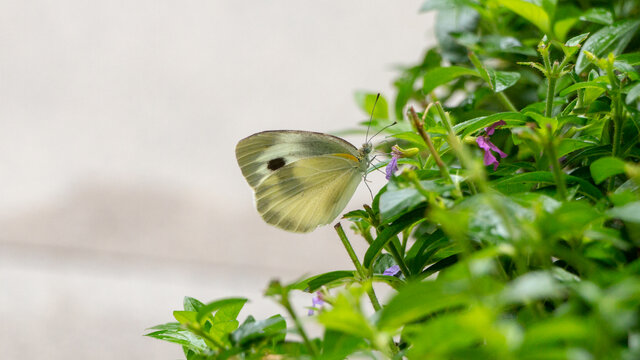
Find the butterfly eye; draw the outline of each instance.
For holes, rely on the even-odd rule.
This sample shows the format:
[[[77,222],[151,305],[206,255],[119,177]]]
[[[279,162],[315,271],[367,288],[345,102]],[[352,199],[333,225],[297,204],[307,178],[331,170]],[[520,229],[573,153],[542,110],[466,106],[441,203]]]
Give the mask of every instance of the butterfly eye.
[[[274,171],[284,166],[285,164],[285,159],[281,157],[270,160],[269,163],[268,161],[267,168],[270,170]]]

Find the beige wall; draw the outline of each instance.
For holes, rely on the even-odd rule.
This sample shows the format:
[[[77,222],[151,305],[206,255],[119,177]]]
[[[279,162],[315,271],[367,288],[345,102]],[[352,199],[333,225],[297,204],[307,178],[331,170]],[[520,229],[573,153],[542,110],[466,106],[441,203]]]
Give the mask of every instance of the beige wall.
[[[262,317],[279,310],[259,294],[272,276],[291,280],[301,275],[349,267],[348,259],[330,226],[308,235],[289,234],[264,224],[254,210],[251,192],[237,168],[233,150],[238,139],[265,129],[340,130],[366,118],[353,103],[354,90],[363,89],[391,94],[394,65],[418,61],[426,44],[432,44],[432,14],[417,14],[421,1],[245,1],[219,0],[197,1],[132,0],[87,1],[0,1],[0,307],[0,359],[179,359],[180,348],[140,336],[148,326],[171,320],[171,310],[179,307],[184,294],[206,301],[225,296],[247,296],[253,300],[248,309]],[[368,191],[361,186],[350,208],[369,201]],[[304,305],[311,300],[303,295],[297,300]],[[363,139],[349,138],[358,146]],[[379,176],[372,189],[381,185]]]

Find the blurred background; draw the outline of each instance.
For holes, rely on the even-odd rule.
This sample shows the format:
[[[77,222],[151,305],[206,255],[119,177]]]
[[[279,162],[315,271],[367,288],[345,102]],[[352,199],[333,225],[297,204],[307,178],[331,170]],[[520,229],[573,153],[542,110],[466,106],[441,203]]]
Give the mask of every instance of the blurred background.
[[[344,2],[284,0],[249,2],[226,0],[203,1],[119,0],[96,2],[70,0],[25,2],[8,0],[0,1],[0,279],[0,359],[181,359],[180,347],[142,336],[148,327],[173,320],[171,311],[180,308],[185,294],[207,302],[221,297],[244,296],[251,300],[240,317],[253,313],[259,319],[281,311],[260,294],[272,277],[291,281],[303,275],[353,267],[331,225],[306,235],[289,234],[263,223],[253,206],[252,193],[237,167],[234,151],[236,141],[255,132],[270,129],[296,129],[329,132],[353,127],[368,116],[357,108],[353,95],[356,90],[379,91],[391,98],[395,66],[419,61],[426,46],[434,43],[432,14],[419,14],[420,1],[357,0]],[[347,209],[355,209],[371,199],[362,185]],[[311,297],[301,294],[300,306],[311,305]],[[378,189],[383,180],[376,174],[372,188]],[[363,138],[349,138],[358,147]],[[364,242],[354,237],[354,245]]]

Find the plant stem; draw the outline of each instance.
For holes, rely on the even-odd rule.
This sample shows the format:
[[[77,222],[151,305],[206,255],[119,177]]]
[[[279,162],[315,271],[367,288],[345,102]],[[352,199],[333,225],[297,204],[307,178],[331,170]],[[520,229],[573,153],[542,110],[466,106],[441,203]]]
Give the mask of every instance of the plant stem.
[[[505,92],[500,92],[496,94],[498,97],[498,98],[506,108],[510,111],[514,112],[518,112],[517,108],[516,108],[510,100],[504,93]]]
[[[447,179],[449,183],[454,183],[450,175],[447,167],[441,159],[431,140],[430,136],[425,132],[423,124],[420,120],[413,107],[409,107],[409,116],[415,128],[418,132],[425,142],[427,146],[432,157],[436,163],[440,170],[442,176]],[[428,107],[425,111],[425,113],[428,111]]]
[[[547,135],[546,144],[547,152],[551,165],[558,193],[562,201],[567,200],[567,191],[565,179],[561,169],[561,165],[557,156],[556,148],[555,147],[553,135],[550,124],[547,127]]]
[[[624,124],[623,111],[619,90],[612,96],[613,113],[612,111],[612,119],[614,126],[614,132],[612,144],[612,156],[616,157],[620,157],[620,150],[622,139],[622,128]]]
[[[554,75],[550,74],[548,74],[548,86],[546,98],[546,103],[545,116],[547,117],[552,117],[553,103],[557,78]]]
[[[337,233],[349,255],[352,261],[361,280],[366,280],[370,278],[357,257],[354,250],[349,241],[339,221],[334,227]],[[367,289],[367,293],[370,300],[375,311],[378,311],[382,308],[379,302],[372,286]]]
[[[395,245],[394,240],[399,240],[397,236],[395,236],[388,244],[388,249],[389,251],[400,268],[401,271],[405,278],[410,278],[411,274],[405,262],[404,263],[404,259]]]
[[[392,256],[397,265],[400,267],[401,271],[405,278],[410,278],[411,274],[405,262],[403,257],[396,247],[393,240],[388,243],[386,248]],[[372,224],[378,233],[378,228],[380,225],[377,219],[372,210],[369,206],[365,205],[364,207],[367,212],[370,216],[372,220]],[[363,235],[369,244],[371,244],[375,241],[371,237],[370,233],[366,232]],[[397,239],[397,235],[395,238]],[[338,226],[339,224],[335,225]],[[345,237],[346,240],[346,234]]]
[[[612,156],[616,157],[620,157],[620,149],[622,141],[622,128],[624,125],[624,119],[622,115],[622,109],[620,96],[618,91],[612,97],[612,103],[613,107],[612,116],[612,120],[614,127],[614,132],[612,142]],[[615,182],[615,177],[610,177],[608,184],[608,191],[611,192],[614,190]]]
[[[298,332],[303,339],[303,341],[309,352],[313,358],[317,358],[318,354],[317,350],[314,344],[310,340],[303,328],[298,317],[290,303],[288,297],[288,293],[282,293],[281,303],[293,320],[298,331]]]

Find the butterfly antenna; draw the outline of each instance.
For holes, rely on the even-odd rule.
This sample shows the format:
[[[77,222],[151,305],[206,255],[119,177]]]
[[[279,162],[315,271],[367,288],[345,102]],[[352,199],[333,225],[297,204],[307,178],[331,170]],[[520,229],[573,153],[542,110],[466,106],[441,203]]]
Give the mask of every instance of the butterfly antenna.
[[[376,99],[375,99],[370,116],[370,120],[368,125],[366,134],[365,138],[365,142],[369,142],[368,137],[369,131],[371,126],[372,120],[376,105],[379,99],[380,95],[380,93],[377,93]]]
[[[392,122],[394,123],[388,125],[384,127],[379,131],[370,138],[372,139],[388,128],[397,124],[397,121]]]

